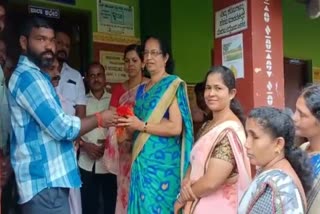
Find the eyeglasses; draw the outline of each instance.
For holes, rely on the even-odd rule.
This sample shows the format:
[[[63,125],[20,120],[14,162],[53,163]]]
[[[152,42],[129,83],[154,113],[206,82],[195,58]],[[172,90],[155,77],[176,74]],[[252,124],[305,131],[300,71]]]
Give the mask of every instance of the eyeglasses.
[[[162,54],[162,52],[157,50],[153,50],[149,51],[143,51],[143,54],[146,58],[150,53],[151,57],[155,57],[161,54]]]

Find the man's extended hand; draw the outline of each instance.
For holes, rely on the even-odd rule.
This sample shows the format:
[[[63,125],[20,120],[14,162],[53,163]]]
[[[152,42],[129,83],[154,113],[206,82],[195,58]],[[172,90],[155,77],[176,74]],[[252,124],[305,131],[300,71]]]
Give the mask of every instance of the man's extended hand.
[[[118,116],[115,111],[109,110],[105,110],[101,112],[102,119],[102,123],[101,125],[106,128],[108,127],[115,126],[116,126],[118,120]]]

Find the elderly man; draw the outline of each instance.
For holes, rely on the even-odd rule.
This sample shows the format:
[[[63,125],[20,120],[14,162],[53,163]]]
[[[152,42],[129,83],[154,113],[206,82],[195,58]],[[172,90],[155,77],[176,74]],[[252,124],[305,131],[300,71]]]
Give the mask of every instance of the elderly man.
[[[105,143],[108,130],[101,128],[96,128],[82,137],[82,141],[80,149],[79,162],[80,171],[83,184],[81,191],[83,214],[100,213],[110,214],[111,213],[115,213],[115,208],[117,193],[117,177],[110,169],[106,168],[102,157],[105,150]],[[107,92],[105,88],[106,83],[105,68],[99,63],[95,62],[90,64],[87,73],[87,80],[89,88],[89,93],[86,95],[88,100],[86,110],[87,114],[91,114],[97,111],[101,111],[109,108],[110,98],[111,100],[111,94]],[[102,201],[98,200],[102,195]],[[99,212],[99,209],[103,211]]]

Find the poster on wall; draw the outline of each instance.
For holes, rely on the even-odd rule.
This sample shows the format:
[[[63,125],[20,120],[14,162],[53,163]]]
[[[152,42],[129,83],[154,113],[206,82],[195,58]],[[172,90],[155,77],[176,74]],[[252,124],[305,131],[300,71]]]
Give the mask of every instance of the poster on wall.
[[[203,110],[201,110],[197,104],[195,89],[196,84],[192,84],[188,83],[187,86],[187,91],[189,102],[192,118],[192,119],[194,123],[194,127],[197,131],[202,125],[204,120],[205,115]]]
[[[217,38],[232,34],[243,30],[247,28],[248,27],[247,14],[247,5],[246,1],[243,1],[225,8],[216,12],[215,17],[215,38]]]
[[[187,93],[189,101],[190,108],[193,120],[198,121],[198,118],[202,117],[202,112],[197,105],[196,100],[196,95],[194,89],[195,91],[195,84],[187,84]]]
[[[134,10],[133,6],[126,5],[122,4],[113,3],[109,1],[103,0],[97,0],[97,12],[98,32],[102,32],[107,33],[120,35],[127,36],[134,36]]]
[[[75,0],[48,0],[46,1],[56,2],[68,4],[70,4],[74,5],[75,4]]]
[[[232,70],[236,78],[244,78],[244,67],[243,48],[243,33],[239,34],[222,39],[222,64]]]
[[[315,83],[319,84],[320,82],[320,67],[313,67],[312,70],[312,82]]]
[[[100,51],[99,54],[100,63],[104,66],[106,75],[106,79],[108,83],[118,83],[126,81],[128,78],[127,74],[124,70],[123,52],[104,51]]]
[[[187,84],[187,92],[189,101],[190,107],[193,107],[197,105],[196,102],[196,95],[194,91],[195,87],[195,84]]]

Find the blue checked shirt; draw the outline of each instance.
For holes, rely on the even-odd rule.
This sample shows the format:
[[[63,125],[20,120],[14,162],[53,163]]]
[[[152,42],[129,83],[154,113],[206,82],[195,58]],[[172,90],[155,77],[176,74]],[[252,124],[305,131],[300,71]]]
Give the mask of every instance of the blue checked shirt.
[[[81,186],[81,182],[78,169],[74,150],[72,142],[79,134],[81,123],[78,117],[66,115],[63,111],[57,95],[50,82],[50,79],[48,75],[40,71],[40,69],[25,56],[21,55],[17,67],[10,78],[9,87],[9,105],[12,113],[11,116],[12,134],[11,139],[11,161],[16,177],[20,198],[18,203],[25,203],[32,199],[35,195],[45,188],[56,187],[76,188]]]

